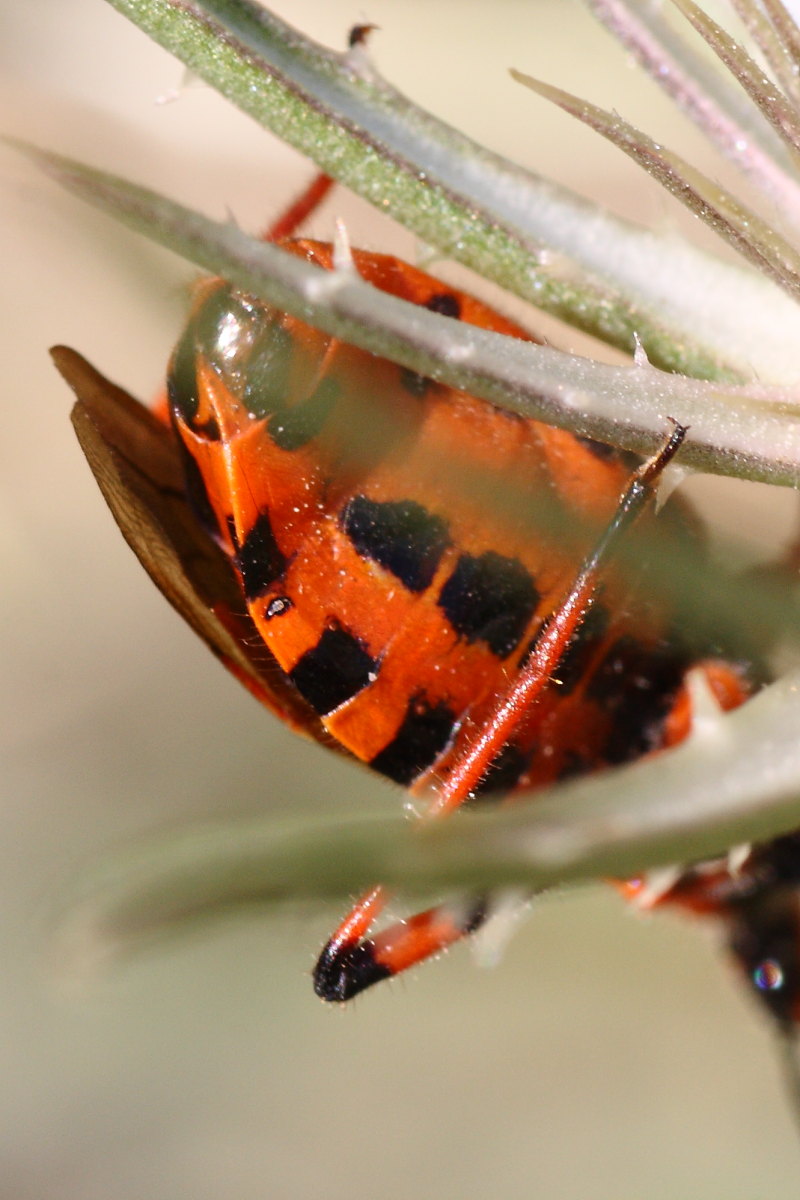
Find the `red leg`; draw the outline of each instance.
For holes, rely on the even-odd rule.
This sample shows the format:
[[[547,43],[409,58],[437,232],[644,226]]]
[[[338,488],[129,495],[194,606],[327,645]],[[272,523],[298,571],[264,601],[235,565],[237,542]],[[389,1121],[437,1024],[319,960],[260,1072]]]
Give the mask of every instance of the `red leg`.
[[[385,906],[386,898],[383,888],[377,887],[360,899],[324,947],[313,974],[315,992],[327,1001],[346,1001],[373,984],[397,974],[439,952],[478,928],[485,921],[486,907],[483,899],[473,899],[463,904],[439,905],[392,925],[369,938],[365,936]]]
[[[321,172],[314,176],[305,189],[262,235],[263,240],[269,242],[277,242],[293,236],[304,222],[316,211],[334,185],[335,180]]]
[[[687,431],[678,424],[659,452],[633,474],[608,527],[583,564],[570,591],[541,630],[533,653],[506,693],[498,697],[493,713],[478,736],[455,752],[444,782],[436,791],[427,817],[447,815],[466,801],[549,682],[571,640],[592,605],[601,575],[619,539],[655,495],[659,476],[677,452]],[[316,993],[325,1000],[345,1001],[373,984],[426,959],[477,929],[486,918],[486,898],[474,898],[458,906],[436,906],[368,937],[369,930],[386,905],[384,890],[378,886],[360,899],[325,946],[313,974]],[[431,784],[426,780],[411,791],[427,796]]]
[[[615,515],[596,546],[584,562],[570,591],[539,632],[534,650],[505,695],[499,697],[492,714],[479,734],[463,747],[458,748],[452,762],[447,765],[447,777],[436,793],[429,811],[430,816],[445,815],[461,805],[480,783],[490,764],[508,743],[520,723],[550,682],[568,645],[585,618],[594,600],[600,576],[619,540],[655,495],[658,478],[676,453],[685,438],[687,429],[676,424],[674,431],[658,453],[634,472],[619,502]],[[422,783],[419,790],[424,791],[427,785]]]

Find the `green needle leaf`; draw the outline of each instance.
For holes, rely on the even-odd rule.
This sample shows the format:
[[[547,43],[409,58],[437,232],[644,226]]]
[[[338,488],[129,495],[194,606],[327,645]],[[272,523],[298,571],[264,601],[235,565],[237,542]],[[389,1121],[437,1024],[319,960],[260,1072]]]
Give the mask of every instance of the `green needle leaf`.
[[[217,223],[148,190],[56,155],[27,147],[26,152],[63,186],[205,269],[222,275],[245,291],[336,336],[407,367],[521,413],[647,454],[660,442],[669,417],[692,427],[680,461],[697,469],[786,484],[800,482],[800,406],[793,392],[759,387],[728,387],[661,372],[644,362],[619,368],[486,331],[432,313],[370,287],[353,271],[325,272],[276,247],[249,237],[235,227]]]
[[[685,860],[711,857],[738,843],[762,841],[797,828],[800,822],[800,676],[794,675],[769,688],[736,712],[712,719],[676,749],[594,777],[542,791],[529,803],[418,827],[398,818],[363,818],[312,825],[307,822],[277,826],[273,817],[196,828],[119,856],[85,880],[68,907],[59,942],[59,962],[79,971],[203,920],[247,907],[342,899],[381,880],[387,887],[422,896],[512,887],[531,891],[608,876],[623,878]]]

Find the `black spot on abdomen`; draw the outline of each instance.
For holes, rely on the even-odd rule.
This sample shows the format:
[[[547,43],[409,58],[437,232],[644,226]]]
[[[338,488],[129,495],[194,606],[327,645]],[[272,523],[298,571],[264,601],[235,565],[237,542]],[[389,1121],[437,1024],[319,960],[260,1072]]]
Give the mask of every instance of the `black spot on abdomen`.
[[[276,541],[268,512],[263,509],[239,549],[236,560],[242,575],[245,595],[248,600],[254,600],[282,577],[287,565],[287,559],[280,549]]]
[[[368,653],[359,639],[340,627],[325,630],[316,645],[305,653],[288,674],[290,680],[319,715],[326,715],[350,699],[375,679],[378,664]]]
[[[455,319],[459,319],[461,315],[461,303],[455,294],[443,291],[432,295],[426,302],[424,306],[431,311]],[[429,377],[407,368],[403,368],[401,372],[401,382],[404,389],[411,395],[417,398],[423,398],[434,383]]]
[[[585,436],[575,435],[576,441],[582,445],[596,458],[600,461],[617,462],[627,467],[632,471],[640,464],[641,458],[633,452],[623,450],[608,444]]]
[[[584,436],[575,435],[576,440],[588,450],[600,461],[611,461],[619,458],[620,454],[619,450],[615,447],[606,443]]]
[[[373,768],[399,784],[408,786],[425,770],[432,765],[448,744],[455,724],[455,713],[445,704],[440,702],[432,706],[420,695],[410,701],[403,721],[393,739],[370,763]]]
[[[342,527],[359,555],[375,561],[394,575],[412,592],[420,592],[430,585],[449,540],[447,523],[414,501],[379,502],[360,495],[355,497],[348,503],[340,520]]]
[[[484,641],[499,658],[505,658],[516,648],[540,601],[539,593],[528,571],[520,561],[489,551],[479,556],[465,554],[460,557],[453,572],[442,588],[438,602],[456,632],[469,642]]]

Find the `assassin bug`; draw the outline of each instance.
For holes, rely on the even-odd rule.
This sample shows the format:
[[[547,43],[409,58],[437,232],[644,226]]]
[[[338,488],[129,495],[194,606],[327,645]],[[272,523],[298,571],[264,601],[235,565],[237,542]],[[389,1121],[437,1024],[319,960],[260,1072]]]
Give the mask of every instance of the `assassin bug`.
[[[644,522],[660,474],[678,449],[686,430],[675,427],[654,459],[634,471],[616,451],[502,411],[338,342],[216,280],[199,284],[189,322],[170,363],[167,420],[145,409],[63,349],[57,359],[80,393],[74,419],[84,450],[124,534],[164,594],[247,687],[293,728],[361,761],[408,788],[439,817],[466,802],[483,802],[662,749],[685,738],[692,725],[686,671],[696,666],[722,709],[742,704],[753,687],[744,668],[710,647],[702,653],[681,639],[673,615],[654,596],[632,599],[613,562],[618,543],[635,516]],[[649,903],[672,903],[722,920],[738,961],[783,1028],[800,1016],[800,921],[796,909],[796,839],[783,839],[752,852],[734,876],[722,862],[680,871]],[[378,886],[357,903],[324,948],[315,972],[315,991],[326,1000],[343,1000],[473,932],[487,918],[491,896],[431,909],[374,935],[370,931],[386,899]],[[530,335],[483,304],[391,256],[353,251],[354,266],[371,284],[440,314],[525,339]],[[320,179],[269,233],[287,250],[331,270],[331,246],[290,236],[329,186]],[[555,505],[578,536],[547,536],[538,526],[541,501]],[[666,518],[682,536],[693,536],[687,510],[673,505]],[[510,485],[514,504],[495,501]],[[626,890],[642,896],[640,880]]]

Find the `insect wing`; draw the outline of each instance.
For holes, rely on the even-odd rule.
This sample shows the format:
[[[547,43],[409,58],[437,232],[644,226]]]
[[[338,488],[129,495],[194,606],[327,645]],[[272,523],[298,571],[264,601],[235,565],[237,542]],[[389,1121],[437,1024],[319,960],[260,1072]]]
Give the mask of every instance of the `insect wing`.
[[[257,634],[244,608],[239,583],[226,556],[201,528],[184,495],[184,478],[179,446],[168,427],[129,394],[103,377],[78,353],[66,347],[55,347],[52,352],[57,368],[78,397],[71,418],[85,457],[123,535],[160,591],[214,653],[261,702],[294,729],[346,754],[323,729],[317,716],[290,685]]]

